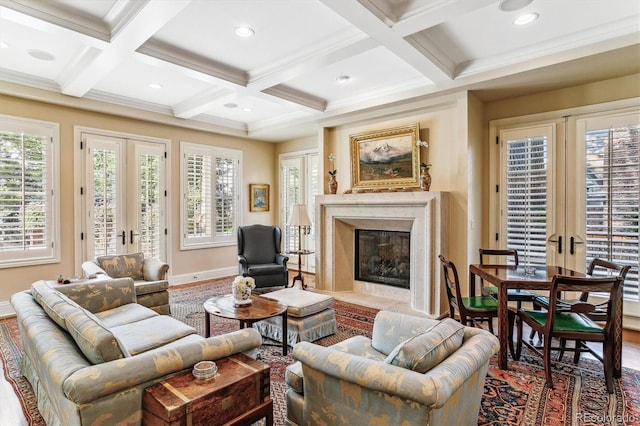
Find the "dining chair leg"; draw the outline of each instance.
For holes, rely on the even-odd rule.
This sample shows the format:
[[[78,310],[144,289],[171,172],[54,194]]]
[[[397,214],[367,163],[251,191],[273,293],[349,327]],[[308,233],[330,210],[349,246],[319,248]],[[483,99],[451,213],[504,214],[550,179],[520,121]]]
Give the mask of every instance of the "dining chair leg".
[[[508,314],[508,332],[509,332],[508,336],[508,340],[509,348],[511,355],[514,360],[518,360],[520,355],[514,349],[513,335],[514,323],[517,319],[516,318],[516,313],[509,309]],[[520,334],[517,335],[520,337]]]
[[[613,344],[610,342],[605,341],[603,344],[603,361],[605,380],[607,390],[609,394],[614,394],[613,385],[614,378],[613,376],[614,364],[613,355],[614,351]]]
[[[566,346],[566,339],[564,338],[560,338],[559,347],[558,357],[557,360],[560,361],[562,360]]]
[[[543,356],[544,360],[545,375],[547,384],[551,390],[553,388],[553,383],[551,367],[551,361],[550,357],[551,353],[551,338],[543,338],[544,340]]]
[[[521,355],[522,347],[523,330],[522,321],[519,317],[515,318],[517,316],[518,316],[515,312],[513,316],[515,322],[517,331],[516,342],[516,346],[515,353],[511,353],[514,360],[518,361]]]
[[[575,344],[576,351],[575,349],[573,360],[574,364],[578,364],[580,360],[581,353],[582,351],[581,350],[584,345],[582,341],[578,340],[576,340],[574,344]]]

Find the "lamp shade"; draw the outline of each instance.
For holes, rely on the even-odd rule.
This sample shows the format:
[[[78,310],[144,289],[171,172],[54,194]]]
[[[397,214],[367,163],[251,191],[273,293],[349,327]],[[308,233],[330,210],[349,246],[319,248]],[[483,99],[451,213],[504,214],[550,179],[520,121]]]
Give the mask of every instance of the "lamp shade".
[[[306,209],[306,205],[302,204],[292,204],[291,214],[289,219],[288,226],[311,226],[311,222],[307,213]]]

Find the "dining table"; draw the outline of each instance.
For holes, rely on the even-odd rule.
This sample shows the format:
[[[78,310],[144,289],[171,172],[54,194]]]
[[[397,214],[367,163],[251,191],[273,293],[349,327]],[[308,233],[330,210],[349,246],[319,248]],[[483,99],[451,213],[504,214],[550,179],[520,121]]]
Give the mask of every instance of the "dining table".
[[[549,291],[554,276],[560,275],[585,278],[590,275],[560,266],[543,266],[506,265],[470,264],[469,269],[469,293],[470,297],[475,297],[475,281],[477,277],[498,287],[497,295],[498,311],[498,336],[500,343],[498,355],[499,369],[508,370],[508,364],[507,356],[509,333],[508,308],[508,300],[507,293],[509,289],[516,289]],[[614,301],[613,305],[614,355],[614,377],[620,378],[622,369],[622,291],[618,292],[620,300]]]

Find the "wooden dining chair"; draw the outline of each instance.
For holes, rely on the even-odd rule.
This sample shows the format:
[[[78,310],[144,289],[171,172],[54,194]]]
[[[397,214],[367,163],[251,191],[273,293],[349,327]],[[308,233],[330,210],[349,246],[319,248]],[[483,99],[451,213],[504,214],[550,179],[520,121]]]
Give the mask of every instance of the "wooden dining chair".
[[[509,264],[508,261],[510,258],[513,265],[518,266],[519,262],[518,251],[515,249],[493,249],[479,248],[479,256],[480,264],[484,265],[488,256],[498,256],[506,258],[507,262],[500,264]],[[519,289],[508,289],[507,294],[508,301],[513,301],[517,302],[517,309],[520,309],[523,301],[533,302],[539,294],[530,291]],[[482,294],[487,294],[497,298],[498,289],[496,286],[490,285],[485,286],[483,281],[481,278],[481,284]]]
[[[594,258],[590,263],[586,272],[590,277],[608,276],[612,274],[617,274],[621,279],[623,283],[631,267],[627,265],[622,266],[612,262],[598,258]],[[587,302],[589,296],[589,292],[582,292],[577,299],[569,299],[563,298],[559,294],[557,301],[557,310],[569,310],[572,304]],[[587,314],[590,319],[594,321],[606,321],[608,301],[603,302],[595,305],[594,311]],[[547,296],[539,295],[533,300],[534,309],[548,309],[549,301]],[[578,363],[580,358],[580,352],[574,352],[574,363]],[[558,360],[562,358],[565,351],[561,349],[558,356]],[[562,340],[560,347],[566,346],[566,341]],[[529,338],[532,339],[534,335],[533,330]],[[602,361],[598,355],[595,356]]]
[[[443,255],[438,255],[442,264],[445,281],[448,300],[450,317],[454,319],[456,310],[460,317],[460,322],[465,325],[471,324],[475,326],[477,322],[487,322],[490,331],[493,333],[493,318],[497,318],[497,302],[494,298],[486,296],[472,297],[462,297],[459,281],[458,273],[454,263],[446,259]]]
[[[614,345],[614,325],[612,304],[618,300],[622,281],[621,276],[614,276],[602,278],[582,278],[557,275],[553,278],[548,297],[548,310],[518,310],[516,359],[518,359],[523,343],[544,359],[545,376],[547,385],[553,389],[553,381],[551,373],[551,351],[564,349],[552,346],[554,339],[574,340],[581,343],[572,348],[563,348],[567,351],[582,352],[589,352],[603,362],[606,386],[609,393],[613,393]],[[561,308],[558,302],[558,294],[563,291],[593,292],[608,293],[606,322],[602,326],[589,318],[589,314],[596,311],[597,305],[586,302],[580,302]],[[542,346],[537,346],[522,340],[523,323],[527,324],[536,332],[542,336]],[[583,342],[603,342],[603,357],[599,357],[595,351]]]

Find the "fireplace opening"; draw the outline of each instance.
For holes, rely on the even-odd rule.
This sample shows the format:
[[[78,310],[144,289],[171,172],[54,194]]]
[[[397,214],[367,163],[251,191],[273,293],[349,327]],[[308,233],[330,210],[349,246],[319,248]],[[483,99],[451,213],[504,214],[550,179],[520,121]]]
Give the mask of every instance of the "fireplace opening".
[[[355,280],[382,284],[409,289],[410,285],[410,232],[396,231],[355,229]]]

